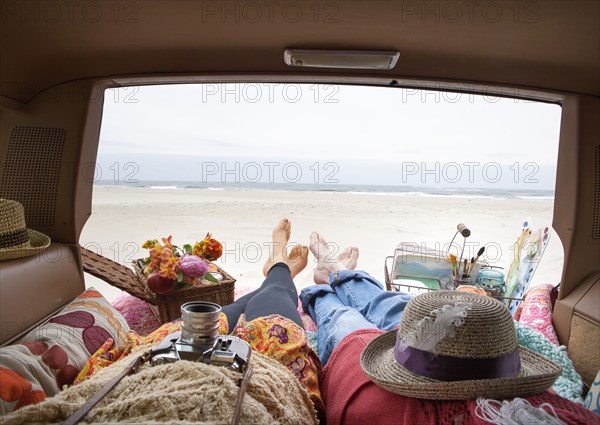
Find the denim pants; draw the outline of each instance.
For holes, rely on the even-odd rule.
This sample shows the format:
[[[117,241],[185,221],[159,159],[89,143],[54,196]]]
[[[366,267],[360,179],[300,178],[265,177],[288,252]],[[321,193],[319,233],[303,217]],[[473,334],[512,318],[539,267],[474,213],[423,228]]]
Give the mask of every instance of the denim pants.
[[[323,284],[315,285],[305,288],[301,292],[300,297],[304,311],[309,314],[318,326],[317,343],[321,363],[325,365],[334,348],[349,334],[356,330],[369,328],[373,329],[392,330],[399,322],[405,307],[412,297],[405,293],[384,291],[383,285],[363,271],[349,270],[344,270],[329,274],[330,284]]]

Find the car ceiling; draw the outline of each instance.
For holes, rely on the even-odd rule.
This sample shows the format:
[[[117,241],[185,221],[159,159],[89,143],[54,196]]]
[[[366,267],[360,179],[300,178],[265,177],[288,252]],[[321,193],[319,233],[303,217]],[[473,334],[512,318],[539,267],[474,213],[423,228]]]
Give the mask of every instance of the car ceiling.
[[[81,79],[139,75],[216,74],[270,74],[311,75],[336,75],[389,76],[393,78],[423,78],[442,81],[468,81],[490,84],[531,87],[600,96],[600,1],[432,1],[258,1],[254,2],[192,1],[56,2],[3,0],[0,34],[0,66],[1,96],[21,102],[27,102],[45,89],[64,82]],[[331,49],[398,50],[401,54],[397,67],[390,71],[350,71],[291,68],[282,62],[285,48]]]

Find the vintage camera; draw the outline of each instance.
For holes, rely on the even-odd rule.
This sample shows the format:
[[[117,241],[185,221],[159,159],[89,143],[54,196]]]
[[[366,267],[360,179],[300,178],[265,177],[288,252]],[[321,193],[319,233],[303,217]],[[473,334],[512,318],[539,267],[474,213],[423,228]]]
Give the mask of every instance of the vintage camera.
[[[181,308],[182,316],[182,331],[170,334],[156,347],[152,351],[150,361],[151,365],[156,365],[173,362],[180,360],[196,361],[230,368],[239,372],[243,373],[250,360],[251,348],[248,343],[236,337],[218,335],[218,324],[221,307],[214,303],[199,301],[184,304]]]

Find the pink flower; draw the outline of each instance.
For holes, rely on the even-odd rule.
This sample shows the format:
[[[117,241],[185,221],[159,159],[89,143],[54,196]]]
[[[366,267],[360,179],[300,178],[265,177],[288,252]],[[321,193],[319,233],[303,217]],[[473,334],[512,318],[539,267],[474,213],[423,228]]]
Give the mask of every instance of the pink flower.
[[[209,268],[207,263],[198,257],[193,255],[184,255],[180,260],[179,264],[179,268],[183,274],[192,277],[197,278],[201,278],[207,273]]]

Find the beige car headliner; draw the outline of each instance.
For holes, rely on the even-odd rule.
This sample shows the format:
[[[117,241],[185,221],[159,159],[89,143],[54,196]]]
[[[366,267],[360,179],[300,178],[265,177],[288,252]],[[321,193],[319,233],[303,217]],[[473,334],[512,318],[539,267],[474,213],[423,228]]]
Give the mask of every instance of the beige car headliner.
[[[0,96],[25,103],[49,87],[69,81],[87,78],[148,74],[163,75],[216,73],[261,74],[312,73],[316,71],[288,68],[283,61],[284,48],[399,50],[402,56],[393,71],[329,71],[339,76],[352,75],[468,81],[511,86],[523,86],[600,96],[600,1],[430,1],[290,1],[225,2],[217,1],[56,2],[3,0],[0,36]]]

